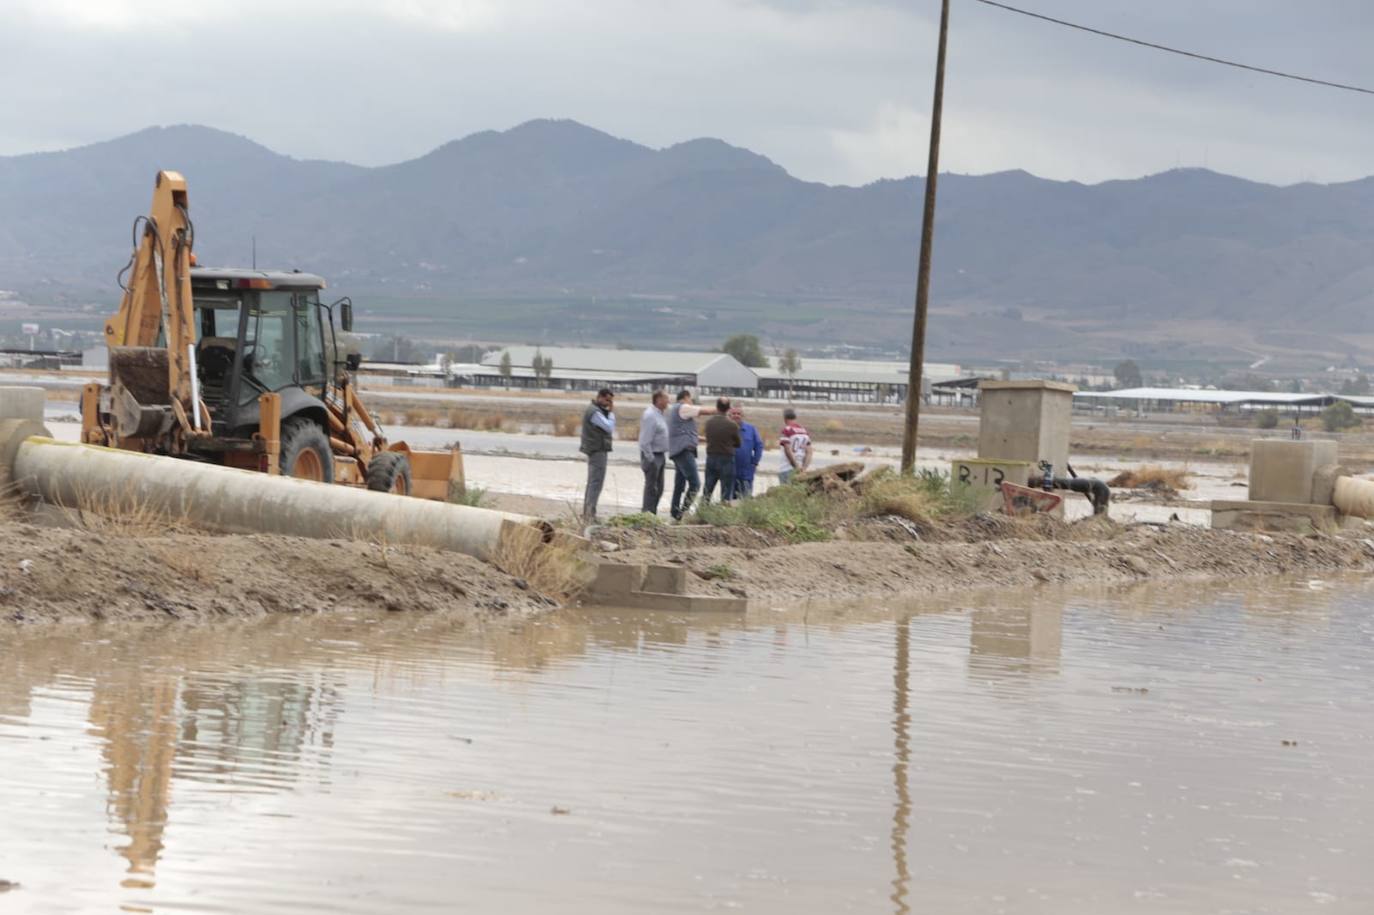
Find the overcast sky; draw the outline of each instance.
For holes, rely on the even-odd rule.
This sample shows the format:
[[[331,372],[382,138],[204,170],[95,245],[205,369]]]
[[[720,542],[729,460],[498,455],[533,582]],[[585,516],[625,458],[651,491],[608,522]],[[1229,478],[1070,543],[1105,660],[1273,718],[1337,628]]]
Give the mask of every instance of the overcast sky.
[[[924,173],[938,0],[307,0],[0,0],[0,155],[61,148],[103,140],[154,124],[201,123],[243,134],[285,154],[377,165],[415,157],[450,139],[539,117],[567,117],[655,147],[709,135],[761,152],[802,178],[843,184]],[[1196,165],[1276,183],[1346,180],[1374,173],[1374,96],[1324,89],[1208,65],[1063,29],[964,0],[953,0],[942,170],[979,173],[1020,167],[1045,177],[1098,181]],[[1160,42],[1338,81],[1374,86],[1374,4],[1364,0],[1013,0],[1019,6]]]

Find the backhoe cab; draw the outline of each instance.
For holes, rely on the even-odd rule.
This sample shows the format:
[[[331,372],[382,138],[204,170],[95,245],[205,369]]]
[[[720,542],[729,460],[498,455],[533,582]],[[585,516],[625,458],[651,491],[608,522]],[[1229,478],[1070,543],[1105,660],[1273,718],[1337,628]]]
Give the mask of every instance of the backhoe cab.
[[[462,459],[456,446],[451,452],[417,452],[402,443],[388,444],[382,430],[357,397],[352,375],[360,363],[356,354],[345,355],[340,334],[352,330],[352,304],[346,297],[326,306],[321,300],[324,279],[307,273],[193,267],[194,230],[187,211],[185,181],[174,171],[158,174],[152,209],[126,271],[129,278],[119,312],[106,323],[110,370],[109,385],[87,385],[82,398],[83,440],[89,443],[204,460],[235,467],[444,500],[463,490]]]

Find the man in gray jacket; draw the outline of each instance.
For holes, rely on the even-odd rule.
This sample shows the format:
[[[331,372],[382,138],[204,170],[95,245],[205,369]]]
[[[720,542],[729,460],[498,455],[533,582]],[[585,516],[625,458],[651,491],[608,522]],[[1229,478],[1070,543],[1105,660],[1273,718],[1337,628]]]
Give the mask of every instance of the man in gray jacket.
[[[615,430],[615,416],[613,410],[614,394],[609,388],[602,388],[586,410],[582,419],[580,451],[588,456],[588,473],[583,506],[583,518],[589,524],[595,522],[599,499],[604,483],[609,455],[611,451]]]

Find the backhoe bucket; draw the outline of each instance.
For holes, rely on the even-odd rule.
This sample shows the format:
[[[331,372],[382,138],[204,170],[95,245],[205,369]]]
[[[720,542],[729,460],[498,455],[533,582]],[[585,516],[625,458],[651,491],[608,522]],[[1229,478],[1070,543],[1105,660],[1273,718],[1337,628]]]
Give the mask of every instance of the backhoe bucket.
[[[168,353],[164,347],[109,347],[109,366],[111,386],[111,410],[116,420],[116,427],[121,437],[150,437],[164,435],[171,427],[173,420],[169,382]]]
[[[440,501],[457,501],[465,491],[465,476],[461,450],[456,446],[450,451],[413,451],[402,443],[391,449],[407,453],[410,461],[412,479],[411,496]]]

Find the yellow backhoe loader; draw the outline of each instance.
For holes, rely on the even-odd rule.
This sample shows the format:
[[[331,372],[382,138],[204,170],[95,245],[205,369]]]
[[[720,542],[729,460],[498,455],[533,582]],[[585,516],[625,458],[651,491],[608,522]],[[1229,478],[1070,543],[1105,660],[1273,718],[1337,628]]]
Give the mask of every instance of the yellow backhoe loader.
[[[157,176],[150,213],[135,222],[135,248],[120,280],[125,290],[118,313],[105,323],[105,338],[109,351],[109,385],[87,384],[82,395],[83,442],[194,459],[235,467],[440,500],[452,499],[464,486],[462,455],[456,446],[449,452],[415,451],[402,442],[391,443],[358,397],[353,375],[361,362],[356,354],[346,355],[338,333],[352,330],[352,302],[345,297],[327,306],[319,298],[325,280],[307,273],[198,267],[193,256],[195,229],[189,215],[186,180],[177,172],[161,171]]]

